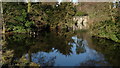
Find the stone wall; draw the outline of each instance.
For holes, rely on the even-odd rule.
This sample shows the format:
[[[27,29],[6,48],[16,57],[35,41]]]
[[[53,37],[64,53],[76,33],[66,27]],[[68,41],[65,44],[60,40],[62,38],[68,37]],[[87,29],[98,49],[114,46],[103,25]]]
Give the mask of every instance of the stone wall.
[[[89,16],[76,16],[72,18],[74,19],[72,20],[76,23],[73,24],[73,30],[88,29],[89,27],[88,19],[89,21]]]

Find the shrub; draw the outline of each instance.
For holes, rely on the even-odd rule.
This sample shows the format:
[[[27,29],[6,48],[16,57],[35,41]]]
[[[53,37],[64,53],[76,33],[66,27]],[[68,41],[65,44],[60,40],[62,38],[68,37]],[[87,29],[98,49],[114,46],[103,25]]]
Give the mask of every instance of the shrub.
[[[114,23],[110,20],[108,21],[103,21],[99,23],[95,24],[94,25],[92,29],[92,31],[93,35],[101,37],[105,37],[112,40],[116,42],[120,42],[120,31],[118,30],[120,30],[119,26],[120,28],[120,23]]]

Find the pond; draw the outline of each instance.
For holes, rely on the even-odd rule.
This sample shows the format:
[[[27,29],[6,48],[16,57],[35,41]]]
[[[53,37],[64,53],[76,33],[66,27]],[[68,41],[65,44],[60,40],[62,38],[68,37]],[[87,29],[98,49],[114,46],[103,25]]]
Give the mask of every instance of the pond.
[[[2,57],[4,58],[3,62],[3,66],[8,65],[29,65],[31,62],[38,65],[43,66],[119,66],[120,64],[119,62],[120,58],[120,50],[119,43],[116,43],[110,40],[104,39],[100,39],[95,37],[91,37],[89,34],[89,32],[64,32],[66,33],[60,32],[42,32],[36,35],[20,34],[18,34],[6,35],[4,41],[5,41],[5,45],[2,46],[2,53],[3,51]]]

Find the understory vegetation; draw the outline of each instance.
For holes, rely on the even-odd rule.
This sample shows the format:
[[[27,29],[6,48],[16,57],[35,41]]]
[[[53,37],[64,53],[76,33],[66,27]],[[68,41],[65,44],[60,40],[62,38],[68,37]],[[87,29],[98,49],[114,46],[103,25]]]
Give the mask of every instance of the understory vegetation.
[[[104,37],[112,40],[116,42],[120,42],[120,23],[115,23],[111,21],[104,21],[100,22],[96,24],[95,25],[92,29],[93,33],[94,31],[93,35],[101,37],[105,38]]]
[[[120,17],[116,12],[116,16],[115,14],[113,18],[115,19],[113,20],[114,19],[109,20],[101,21],[97,23],[94,23],[92,27],[92,34],[95,36],[101,37],[113,40],[113,41],[118,42],[120,43]],[[117,11],[118,13],[120,12],[118,11]]]
[[[104,20],[99,22],[93,23],[93,24],[91,28],[92,34],[94,36],[105,38],[112,40],[116,42],[119,42],[120,44],[120,15],[119,8],[114,8],[116,9],[111,9],[111,11],[109,11],[110,16],[109,14],[110,18],[109,20]]]

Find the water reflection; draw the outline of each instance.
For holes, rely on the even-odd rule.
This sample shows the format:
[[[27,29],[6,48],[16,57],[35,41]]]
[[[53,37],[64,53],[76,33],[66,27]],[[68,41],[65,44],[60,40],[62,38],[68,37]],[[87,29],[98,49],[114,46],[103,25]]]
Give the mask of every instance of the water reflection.
[[[26,62],[28,63],[33,62],[42,66],[104,66],[109,65],[109,63],[104,56],[104,54],[100,52],[97,51],[91,47],[87,38],[89,38],[88,36],[84,36],[88,34],[84,33],[79,34],[81,33],[76,34],[72,33],[59,33],[59,34],[54,32],[50,32],[50,33],[43,32],[36,36],[31,35],[19,34],[12,35],[8,36],[6,36],[6,40],[4,40],[8,43],[3,47],[4,54],[7,50],[13,50],[13,52],[11,52],[13,55],[14,56],[10,58],[9,57],[10,61],[6,63],[10,63],[11,65],[15,65],[23,56],[30,62]],[[3,56],[4,58],[4,55]]]
[[[102,39],[100,39],[95,37],[91,39],[95,42],[92,44],[98,44],[93,46],[95,46],[94,49],[95,49],[104,55],[106,61],[109,62],[110,67],[111,66],[120,66],[119,60],[120,62],[120,43],[113,42],[112,40]]]
[[[72,45],[71,51],[72,51],[70,55],[66,56],[65,55],[60,53],[57,49],[55,51],[53,47],[52,49],[54,50],[48,53],[44,52],[39,52],[32,54],[32,62],[39,63],[37,64],[42,64],[44,66],[48,65],[49,62],[49,66],[79,66],[83,65],[86,66],[86,64],[89,65],[100,66],[107,63],[107,62],[104,61],[104,58],[102,54],[98,53],[94,50],[90,48],[89,47],[87,41],[82,39],[77,38],[77,36],[73,36],[72,39],[75,41],[71,43],[68,44],[71,45]],[[41,61],[39,60],[45,60],[43,61],[39,62]],[[89,61],[89,64],[86,63]],[[44,55],[44,59],[43,57]],[[52,62],[51,60],[52,58]],[[101,63],[103,64],[100,64]]]

